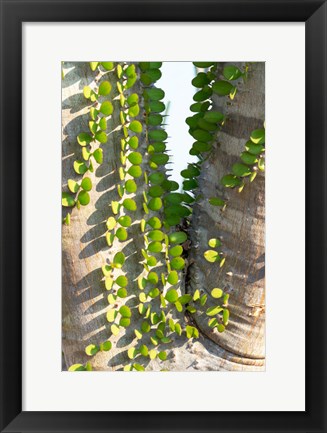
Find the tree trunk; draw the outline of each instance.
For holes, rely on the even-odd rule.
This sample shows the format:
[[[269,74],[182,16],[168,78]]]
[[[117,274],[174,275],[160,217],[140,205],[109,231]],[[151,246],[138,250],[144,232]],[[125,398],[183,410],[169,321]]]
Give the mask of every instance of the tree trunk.
[[[215,287],[220,287],[230,294],[230,322],[224,333],[213,332],[208,326],[205,314],[178,318],[183,328],[189,323],[198,326],[201,332],[198,339],[188,340],[174,333],[174,341],[163,348],[168,351],[168,359],[163,363],[157,359],[150,362],[142,361],[147,370],[167,369],[177,371],[206,370],[263,370],[264,364],[264,177],[261,173],[239,193],[235,190],[228,190],[220,185],[220,178],[230,171],[232,165],[237,161],[252,130],[262,127],[264,116],[264,63],[251,64],[248,80],[244,84],[238,83],[238,91],[232,103],[227,105],[226,98],[215,98],[214,103],[228,115],[223,130],[218,136],[218,141],[208,159],[204,164],[199,182],[199,193],[204,199],[195,204],[191,223],[190,236],[193,247],[190,251],[186,282],[182,281],[180,290],[192,293],[197,289],[208,292]],[[112,247],[108,247],[105,236],[107,218],[112,215],[110,202],[120,200],[116,187],[120,181],[119,173],[122,131],[119,125],[119,97],[116,87],[117,77],[115,71],[105,72],[105,78],[112,83],[111,97],[115,110],[108,123],[108,143],[101,145],[105,159],[89,176],[93,183],[90,203],[78,211],[75,207],[71,212],[71,225],[63,225],[62,236],[62,333],[63,341],[62,350],[66,367],[76,363],[84,364],[91,359],[85,353],[85,347],[91,343],[98,344],[109,339],[114,344],[111,351],[98,353],[90,360],[94,370],[119,370],[128,362],[127,349],[136,342],[133,329],[127,329],[125,335],[112,336],[106,317],[109,306],[101,267],[111,261],[116,252],[122,250],[127,258],[123,271],[133,283],[129,287],[129,295],[125,304],[136,309],[138,296],[137,277],[143,273],[141,250],[144,246],[143,235],[140,229],[140,222],[144,215],[142,204],[142,194],[145,187],[141,179],[137,179],[138,190],[134,197],[139,209],[134,214],[127,241],[121,242],[115,239]],[[66,63],[62,89],[62,103],[63,189],[67,190],[67,179],[81,180],[73,169],[73,161],[81,158],[81,148],[76,140],[78,133],[88,131],[88,116],[90,105],[83,95],[84,85],[92,86],[103,77],[91,71],[88,63]],[[206,262],[203,256],[208,240],[217,237],[222,239],[226,264],[221,268]],[[206,198],[218,195],[228,200],[225,210],[209,205]],[[143,156],[142,170],[147,170],[146,134],[141,133],[139,150]],[[142,317],[136,317],[133,327],[140,328]],[[154,269],[160,274],[164,266],[163,260]],[[136,83],[132,90],[140,95],[140,84]],[[142,120],[143,109],[137,119]],[[64,207],[63,218],[68,213]],[[115,272],[116,278],[122,271]]]

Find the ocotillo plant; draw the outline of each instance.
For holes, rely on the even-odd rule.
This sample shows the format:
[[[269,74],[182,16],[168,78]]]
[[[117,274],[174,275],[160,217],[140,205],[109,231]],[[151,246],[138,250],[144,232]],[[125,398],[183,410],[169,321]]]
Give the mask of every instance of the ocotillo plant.
[[[193,62],[197,72],[193,80],[194,100],[190,108],[194,114],[186,119],[190,134],[195,140],[189,151],[198,160],[187,165],[181,173],[184,180],[181,186],[169,177],[167,140],[164,92],[157,84],[162,74],[160,62],[109,62],[69,63],[65,62],[63,78],[63,257],[63,356],[69,371],[110,370],[140,371],[149,370],[260,370],[264,368],[264,166],[265,137],[264,120],[264,63]]]

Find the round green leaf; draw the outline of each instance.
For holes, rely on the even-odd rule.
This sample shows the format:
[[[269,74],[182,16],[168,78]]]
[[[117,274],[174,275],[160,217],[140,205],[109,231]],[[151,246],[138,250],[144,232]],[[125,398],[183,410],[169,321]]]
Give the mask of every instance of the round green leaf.
[[[211,238],[208,242],[208,245],[212,248],[216,248],[220,246],[221,246],[221,241],[219,239],[215,238]]]
[[[187,239],[187,235],[185,232],[179,231],[180,232],[175,232],[170,234],[169,236],[169,240],[171,244],[179,244],[184,243]]]
[[[204,115],[204,120],[208,122],[215,123],[221,123],[225,118],[224,114],[218,111],[211,110],[211,111],[206,112]]]
[[[171,303],[175,303],[178,299],[179,297],[178,292],[174,289],[169,289],[166,294],[165,297],[166,300]]]
[[[73,165],[75,172],[82,175],[85,174],[88,169],[88,168],[84,162],[82,161],[77,160],[75,161],[74,161]]]
[[[147,280],[152,284],[157,284],[159,280],[158,277],[157,273],[155,272],[150,272],[148,275]]]
[[[75,205],[75,201],[73,197],[68,193],[67,192],[63,192],[62,195],[62,206],[67,207],[73,207]]]
[[[233,174],[239,177],[245,177],[250,175],[251,173],[251,169],[246,165],[239,163],[237,163],[232,166],[232,170]]]
[[[120,252],[117,252],[114,257],[113,260],[113,262],[117,268],[121,268],[125,262],[125,257],[124,253]]]
[[[141,133],[142,131],[142,126],[141,122],[138,121],[138,120],[134,120],[130,123],[129,128],[130,130],[136,133]]]
[[[207,261],[213,263],[220,260],[220,258],[219,253],[213,250],[207,250],[206,252],[205,250],[204,256]]]
[[[146,99],[149,99],[153,101],[158,101],[164,98],[165,94],[165,92],[161,89],[154,87],[147,89],[144,91],[144,95]]]
[[[111,102],[109,101],[105,101],[101,104],[100,108],[100,112],[106,116],[108,116],[112,114],[113,110],[113,106]]]
[[[123,203],[124,208],[128,210],[129,211],[135,211],[137,210],[137,206],[135,201],[132,199],[127,198],[127,199],[124,200]]]
[[[124,305],[120,307],[119,312],[121,315],[121,316],[129,318],[131,317],[131,311],[129,307],[125,305]]]
[[[135,165],[138,165],[142,163],[142,157],[141,153],[137,152],[131,152],[127,157],[130,162]]]
[[[121,227],[116,230],[116,234],[117,238],[121,241],[123,241],[127,240],[128,236],[128,234],[125,228],[123,227]]]
[[[106,143],[107,141],[107,136],[105,132],[101,131],[100,131],[95,134],[95,139],[101,143]]]
[[[118,277],[117,277],[116,281],[115,281],[118,286],[122,287],[126,287],[128,284],[128,280],[126,276],[122,275]]]
[[[161,197],[164,193],[164,189],[159,185],[154,185],[150,187],[149,190],[148,194],[152,197]]]
[[[208,131],[201,129],[197,129],[193,131],[192,130],[191,134],[195,139],[201,142],[204,142],[211,141],[213,137],[212,136]]]
[[[154,229],[160,229],[162,226],[160,219],[157,217],[154,216],[150,218],[147,222],[147,224],[148,224]]]
[[[167,154],[159,153],[153,153],[155,154],[151,154],[149,159],[154,163],[157,165],[164,165],[169,161],[169,157]]]
[[[79,189],[80,188],[79,184],[75,181],[71,179],[69,179],[67,183],[68,188],[72,193],[76,193]]]
[[[97,149],[93,152],[93,156],[96,161],[98,164],[102,164],[103,160],[103,150],[99,148]]]
[[[154,242],[150,242],[148,246],[148,250],[153,253],[156,253],[161,252],[162,248],[162,246],[161,242],[153,241]]]
[[[209,203],[214,206],[223,206],[225,205],[225,201],[217,197],[213,197],[209,199]]]
[[[81,183],[81,185],[82,189],[86,191],[90,191],[92,188],[92,182],[90,178],[88,177],[84,177]]]
[[[119,217],[118,222],[118,223],[124,227],[130,227],[132,223],[132,220],[130,216],[126,215]]]
[[[112,346],[112,343],[110,341],[106,341],[100,344],[100,350],[103,351],[107,351],[111,350]]]
[[[78,143],[82,146],[86,146],[87,145],[92,141],[92,137],[87,133],[80,133],[77,137],[77,139]]]
[[[219,288],[214,288],[213,290],[212,288],[211,295],[213,298],[217,298],[217,299],[222,297],[223,295],[223,290]]]
[[[223,70],[223,74],[226,79],[230,81],[235,80],[241,77],[242,76],[242,72],[235,66],[231,65],[227,66],[225,66]]]
[[[161,129],[153,129],[155,130],[150,130],[148,134],[150,140],[159,141],[164,141],[167,139],[168,135],[165,130]]]
[[[113,323],[117,315],[117,311],[114,309],[109,309],[111,310],[107,311],[106,318],[107,316],[107,321]]]
[[[103,81],[100,85],[98,91],[99,95],[104,96],[108,95],[111,91],[112,87],[110,83],[107,81]]]
[[[120,317],[119,325],[125,328],[128,328],[126,327],[130,326],[131,321],[130,318],[122,317],[121,319]]]
[[[169,249],[169,255],[174,256],[172,257],[177,257],[181,255],[183,251],[183,250],[182,246],[178,245],[175,246]]]
[[[233,175],[229,174],[230,175],[226,175],[221,179],[221,183],[226,187],[228,187],[232,188],[240,185],[241,183],[240,179],[237,177]]]
[[[157,185],[161,184],[165,179],[165,177],[164,173],[158,172],[154,172],[149,176],[149,180],[152,184]]]
[[[178,270],[180,270],[184,268],[185,264],[185,262],[183,258],[181,257],[174,257],[170,262],[172,268]]]
[[[219,95],[220,96],[224,96],[228,95],[233,92],[234,88],[234,87],[230,82],[222,80],[219,80],[214,83],[213,83],[212,87],[213,91]]]
[[[265,129],[259,129],[252,131],[250,138],[253,143],[256,144],[264,144],[265,142]]]
[[[115,227],[116,223],[116,221],[114,217],[109,217],[106,223],[106,226],[109,231],[113,229]]]
[[[148,233],[148,238],[149,238],[153,241],[162,241],[164,238],[164,233],[162,231],[158,230],[153,230]]]
[[[153,211],[158,211],[162,206],[162,202],[161,198],[157,197],[155,197],[150,200],[148,204],[149,209],[151,209]]]
[[[85,206],[89,204],[90,200],[90,196],[88,192],[86,191],[81,191],[78,195],[78,201],[79,201],[81,205]]]
[[[132,165],[128,170],[128,175],[129,173],[132,177],[137,178],[141,176],[142,174],[142,170],[140,166],[138,165]]]

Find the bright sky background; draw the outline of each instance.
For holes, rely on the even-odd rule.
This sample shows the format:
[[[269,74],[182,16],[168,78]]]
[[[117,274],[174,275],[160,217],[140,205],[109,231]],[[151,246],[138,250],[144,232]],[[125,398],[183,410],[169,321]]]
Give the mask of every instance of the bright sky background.
[[[180,171],[186,168],[187,163],[198,160],[195,157],[188,154],[194,140],[188,132],[189,127],[185,122],[186,118],[193,114],[189,109],[190,105],[194,102],[193,98],[196,88],[192,86],[191,81],[195,75],[195,69],[192,62],[163,62],[161,69],[162,75],[161,79],[157,81],[156,86],[165,90],[165,99],[162,101],[167,105],[170,100],[169,116],[166,120],[167,126],[165,127],[168,134],[167,145],[171,155],[169,168],[172,168],[171,179],[177,181],[181,186],[183,178],[180,175]]]

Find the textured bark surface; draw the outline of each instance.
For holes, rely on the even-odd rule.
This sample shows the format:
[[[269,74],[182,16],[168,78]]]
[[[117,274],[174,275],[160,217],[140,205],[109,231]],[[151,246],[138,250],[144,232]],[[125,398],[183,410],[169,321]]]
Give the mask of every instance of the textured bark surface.
[[[231,172],[232,165],[240,161],[240,155],[244,149],[244,145],[253,130],[263,127],[265,106],[265,63],[251,64],[248,79],[244,84],[241,80],[237,85],[238,91],[233,102],[227,106],[225,97],[214,97],[215,108],[227,114],[227,119],[216,144],[207,161],[203,164],[198,186],[205,198],[194,206],[191,235],[192,243],[196,248],[191,250],[190,283],[187,289],[193,293],[198,287],[209,293],[213,287],[218,287],[230,294],[230,317],[229,324],[224,333],[219,334],[208,327],[206,315],[196,316],[196,322],[204,334],[217,343],[224,351],[223,358],[232,359],[237,355],[244,363],[260,366],[264,366],[265,348],[265,289],[264,285],[265,249],[265,185],[263,173],[259,171],[253,183],[247,182],[242,192],[239,193],[237,188],[233,189],[223,187],[220,181],[223,176]],[[227,260],[222,268],[218,265],[208,263],[202,255],[208,248],[208,239],[219,237],[223,243],[221,249]],[[219,196],[228,202],[225,210],[210,205],[206,199]]]
[[[194,318],[201,331],[200,338],[194,341],[188,341],[183,337],[175,337],[173,342],[157,350],[168,350],[168,358],[164,364],[158,361],[144,362],[148,370],[159,370],[163,368],[178,371],[211,370],[261,370],[264,363],[264,177],[260,174],[251,185],[246,185],[242,193],[221,189],[220,180],[237,160],[251,131],[262,126],[264,115],[264,64],[252,65],[248,80],[244,85],[238,84],[239,91],[231,105],[222,107],[228,116],[223,132],[219,134],[219,142],[203,167],[200,183],[200,190],[205,197],[222,196],[228,198],[228,206],[223,213],[203,200],[195,206],[192,224],[197,229],[191,231],[193,246],[197,246],[190,258],[193,263],[189,268],[190,283],[186,291],[193,291],[197,288],[210,291],[212,287],[223,287],[230,295],[230,324],[224,334],[217,334],[210,331],[201,315]],[[119,183],[118,169],[120,165],[120,141],[122,134],[118,127],[119,102],[117,96],[115,72],[108,72],[105,77],[112,83],[115,112],[108,124],[108,142],[101,146],[104,152],[104,162],[90,174],[93,184],[90,204],[78,210],[73,208],[70,226],[63,225],[62,236],[62,319],[63,355],[66,368],[75,363],[85,363],[91,359],[84,352],[86,346],[91,343],[97,344],[110,338],[114,348],[109,352],[99,352],[91,361],[94,370],[116,370],[128,363],[127,350],[134,341],[133,329],[128,329],[126,333],[113,338],[105,315],[109,307],[101,267],[110,261],[116,252],[122,250],[127,257],[124,272],[133,283],[129,289],[130,298],[123,301],[132,308],[136,307],[138,291],[136,279],[143,271],[141,249],[144,245],[139,226],[140,219],[144,216],[142,210],[142,180],[138,179],[139,189],[135,198],[138,208],[129,231],[129,239],[123,243],[115,241],[113,247],[108,248],[105,238],[107,218],[112,215],[110,204],[112,200],[120,200],[115,186]],[[62,102],[63,190],[66,190],[67,179],[82,179],[73,170],[73,161],[81,158],[81,148],[75,139],[79,133],[88,131],[88,118],[89,104],[82,94],[84,85],[95,85],[96,74],[91,71],[88,63],[66,63],[62,89]],[[222,270],[203,260],[203,252],[207,249],[206,242],[212,237],[222,237],[226,263]],[[142,134],[139,149],[145,155],[145,138]],[[179,317],[182,326],[194,319]],[[136,319],[135,326],[140,326],[141,319]],[[68,210],[63,209],[63,218]],[[221,98],[217,98],[216,103],[220,103]]]

